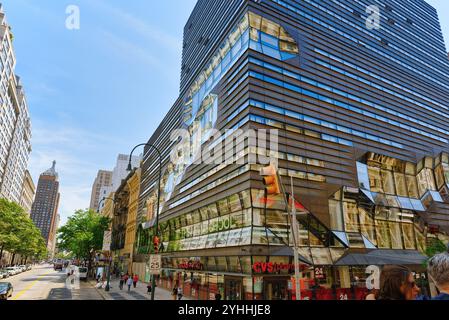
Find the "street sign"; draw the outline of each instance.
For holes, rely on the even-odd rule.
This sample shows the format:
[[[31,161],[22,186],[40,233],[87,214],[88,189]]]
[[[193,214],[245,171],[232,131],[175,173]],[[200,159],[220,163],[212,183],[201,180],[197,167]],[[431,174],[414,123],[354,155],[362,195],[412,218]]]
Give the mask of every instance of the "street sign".
[[[161,255],[150,255],[149,264],[149,273],[152,275],[160,275],[162,266],[162,260]]]
[[[110,231],[106,231],[104,232],[103,243],[103,250],[101,251],[110,251],[111,249],[112,236],[112,232]]]

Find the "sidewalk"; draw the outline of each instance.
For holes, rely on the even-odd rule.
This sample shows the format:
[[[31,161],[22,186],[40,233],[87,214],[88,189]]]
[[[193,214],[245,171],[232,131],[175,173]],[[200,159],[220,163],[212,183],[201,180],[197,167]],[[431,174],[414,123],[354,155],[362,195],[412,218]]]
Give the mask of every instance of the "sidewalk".
[[[119,288],[119,280],[115,279],[111,279],[110,286],[110,290],[111,291],[107,292],[103,289],[96,289],[101,296],[102,296],[104,300],[151,300],[151,295],[147,291],[147,283],[138,282],[136,289],[132,285],[129,293],[128,288],[125,284],[122,291]],[[173,298],[170,291],[160,287],[156,287],[155,296],[155,300],[173,300]],[[90,284],[95,287],[97,284],[95,280],[91,280]],[[183,297],[182,300],[192,300],[187,297]]]

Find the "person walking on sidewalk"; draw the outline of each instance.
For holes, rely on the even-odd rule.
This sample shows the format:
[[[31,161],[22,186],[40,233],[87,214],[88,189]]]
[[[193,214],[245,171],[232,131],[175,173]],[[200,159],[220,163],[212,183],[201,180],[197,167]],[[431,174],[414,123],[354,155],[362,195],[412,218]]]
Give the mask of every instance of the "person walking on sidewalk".
[[[136,288],[139,278],[137,274],[136,273],[133,277],[133,284],[134,288]]]
[[[429,263],[429,267],[428,269],[429,275],[432,280],[436,285],[438,289],[440,294],[431,300],[443,300],[449,301],[449,246],[448,248],[448,252],[437,255],[430,259]]]
[[[178,296],[178,300],[182,300],[183,295],[183,291],[181,287],[180,286],[177,290]]]
[[[123,287],[125,283],[125,277],[123,274],[120,279],[119,287],[121,291],[122,289],[123,291]]]
[[[131,291],[131,287],[133,283],[133,281],[131,277],[129,277],[127,281],[128,291],[129,292]]]
[[[147,286],[147,293],[150,295],[152,291],[152,286],[150,282]]]
[[[173,300],[177,300],[178,288],[175,286],[172,291],[172,294]]]

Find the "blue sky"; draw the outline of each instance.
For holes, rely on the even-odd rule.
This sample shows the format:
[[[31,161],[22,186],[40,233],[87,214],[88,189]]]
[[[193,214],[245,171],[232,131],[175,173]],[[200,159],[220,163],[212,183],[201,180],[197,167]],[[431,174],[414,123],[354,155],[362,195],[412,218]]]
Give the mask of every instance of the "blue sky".
[[[22,77],[32,117],[33,135],[33,151],[30,161],[30,170],[36,183],[40,173],[50,167],[52,161],[56,159],[61,182],[61,198],[60,211],[63,223],[76,209],[88,207],[92,183],[99,169],[112,169],[118,153],[128,153],[134,145],[147,140],[178,96],[181,52],[183,27],[196,1],[192,0],[169,0],[165,1],[135,0],[126,1],[120,0],[3,0],[4,9],[15,34],[14,46],[17,58],[16,73]],[[79,5],[81,16],[80,30],[72,31],[65,28],[66,8],[70,4]],[[428,0],[439,12],[447,43],[449,39],[449,2],[445,0]]]

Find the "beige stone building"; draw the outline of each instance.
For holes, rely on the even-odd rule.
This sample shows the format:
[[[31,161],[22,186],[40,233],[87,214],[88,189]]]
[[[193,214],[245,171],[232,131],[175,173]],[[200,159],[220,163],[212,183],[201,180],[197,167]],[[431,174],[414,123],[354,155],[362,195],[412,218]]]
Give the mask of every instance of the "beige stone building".
[[[21,207],[23,207],[28,215],[30,215],[35,196],[36,190],[35,184],[28,170],[26,170],[21,193],[20,203]]]
[[[96,211],[98,210],[99,203],[102,199],[101,192],[102,187],[106,187],[111,185],[112,181],[112,171],[100,170],[98,173],[96,178],[93,184],[92,189],[90,204],[90,209]]]

